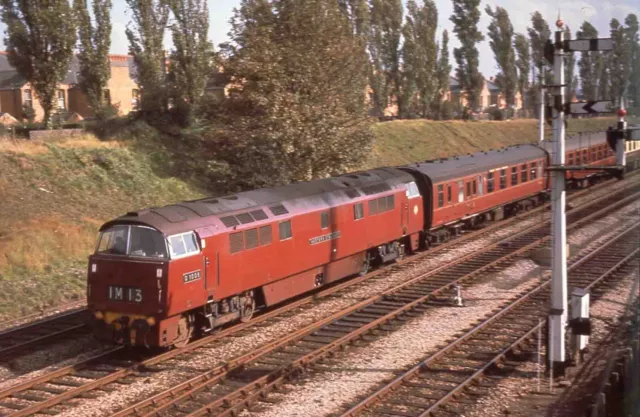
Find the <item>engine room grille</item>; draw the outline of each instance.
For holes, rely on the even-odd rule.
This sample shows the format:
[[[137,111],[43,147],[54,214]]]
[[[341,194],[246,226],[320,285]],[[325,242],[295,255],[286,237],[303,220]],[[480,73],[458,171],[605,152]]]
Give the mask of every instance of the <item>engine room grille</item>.
[[[258,247],[258,233],[257,229],[251,229],[245,231],[245,237],[244,235],[245,245],[245,249],[252,249]]]
[[[345,193],[349,198],[356,198],[360,196],[360,194],[358,190],[356,189],[348,189],[350,190],[346,190]]]
[[[238,214],[235,216],[240,223],[245,224],[246,224],[250,223],[254,221],[252,217],[249,213],[240,213],[242,214]]]
[[[228,216],[220,218],[221,222],[227,227],[231,227],[238,226],[239,224],[238,220],[233,216]]]
[[[274,216],[277,216],[289,213],[287,209],[281,204],[280,205],[276,205],[269,208],[271,212],[272,212]]]
[[[265,212],[261,209],[253,211],[250,212],[250,213],[253,218],[257,221],[259,221],[264,220],[268,218]]]
[[[369,195],[376,194],[391,190],[391,187],[386,183],[380,183],[382,184],[377,184],[369,186],[363,187],[362,190],[366,195]]]
[[[244,245],[243,232],[239,232],[237,233],[233,233],[229,235],[230,241],[230,253],[233,254],[241,251],[244,249]]]

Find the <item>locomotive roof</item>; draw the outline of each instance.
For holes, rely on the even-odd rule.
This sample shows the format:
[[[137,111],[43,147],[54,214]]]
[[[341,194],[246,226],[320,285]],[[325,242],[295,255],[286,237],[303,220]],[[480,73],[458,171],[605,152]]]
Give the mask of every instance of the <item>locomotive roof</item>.
[[[607,144],[606,137],[606,132],[602,131],[597,132],[585,132],[570,136],[565,139],[565,152],[575,151],[576,150],[604,144]],[[553,153],[554,141],[546,141],[542,143],[544,149],[551,154]]]
[[[183,202],[158,208],[147,209],[128,213],[104,224],[100,231],[116,224],[136,224],[150,226],[168,235],[199,229],[206,229],[201,234],[205,237],[227,229],[247,224],[253,228],[257,222],[276,219],[286,218],[285,214],[316,210],[375,194],[387,192],[413,180],[409,174],[396,168],[381,168],[372,170],[347,174],[341,176],[296,183],[282,186],[247,191],[220,197],[210,197],[198,200]]]
[[[533,159],[544,158],[547,156],[546,152],[542,149],[534,145],[525,144],[479,152],[473,154],[463,155],[445,159],[433,160],[423,162],[409,165],[405,167],[416,170],[429,177],[433,183],[437,183],[485,171],[503,166],[516,164]]]

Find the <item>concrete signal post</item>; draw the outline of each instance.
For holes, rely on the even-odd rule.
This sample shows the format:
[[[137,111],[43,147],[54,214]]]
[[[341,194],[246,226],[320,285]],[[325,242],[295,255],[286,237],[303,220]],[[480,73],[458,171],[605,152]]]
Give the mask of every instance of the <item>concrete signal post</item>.
[[[568,305],[566,235],[566,218],[565,211],[566,203],[565,174],[563,170],[555,170],[551,171],[552,179],[552,194],[551,198],[552,212],[552,280],[551,309],[549,317],[548,354],[549,365],[553,372],[563,373],[566,360],[565,331],[567,323]],[[565,163],[565,124],[564,103],[565,99],[564,60],[564,39],[563,22],[559,17],[556,23],[554,53],[554,87],[553,120],[554,124],[553,137],[554,144],[552,164],[557,167],[563,167]]]

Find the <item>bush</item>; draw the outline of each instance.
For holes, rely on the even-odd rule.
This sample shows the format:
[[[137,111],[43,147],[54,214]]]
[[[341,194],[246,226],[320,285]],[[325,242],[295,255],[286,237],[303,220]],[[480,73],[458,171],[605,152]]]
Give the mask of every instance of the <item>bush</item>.
[[[22,118],[28,121],[26,122],[33,125],[36,115],[35,111],[32,107],[25,105],[23,105],[22,110]]]
[[[440,119],[443,120],[451,120],[453,117],[454,109],[453,105],[450,101],[446,100],[447,101],[444,101],[441,108],[441,112]]]
[[[497,107],[493,107],[488,110],[488,112],[491,120],[500,121],[505,120],[505,111]]]

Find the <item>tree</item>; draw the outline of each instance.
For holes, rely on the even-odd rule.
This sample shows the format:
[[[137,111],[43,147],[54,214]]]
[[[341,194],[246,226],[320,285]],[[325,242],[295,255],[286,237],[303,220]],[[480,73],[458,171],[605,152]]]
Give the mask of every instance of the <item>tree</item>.
[[[389,104],[389,97],[392,96],[398,99],[400,87],[400,54],[399,47],[402,31],[403,9],[402,0],[371,0],[371,32],[368,49],[372,64],[371,79],[370,84],[373,90],[375,106],[383,111]]]
[[[627,28],[627,38],[629,54],[630,69],[629,70],[629,85],[627,91],[627,97],[633,103],[635,107],[640,107],[640,46],[639,25],[637,16],[634,14],[629,14],[625,19],[625,24]]]
[[[69,63],[72,57],[74,44],[76,40],[73,12],[67,0],[33,0],[27,1],[19,0],[1,0],[2,19],[6,26],[5,44],[9,61],[33,88],[44,112],[44,123],[47,128],[51,128],[51,118],[59,83],[63,80],[68,70]]]
[[[551,32],[547,23],[539,12],[537,11],[532,14],[531,21],[532,25],[533,26],[527,29],[531,46],[531,55],[534,69],[537,71],[537,77],[535,73],[532,75],[535,83],[536,77],[538,81],[538,86],[542,84],[551,84],[553,80],[551,72],[549,69],[549,64],[546,60],[544,54],[545,45],[551,36]]]
[[[166,62],[163,47],[163,40],[170,10],[167,0],[126,0],[132,15],[132,20],[127,27],[126,34],[129,41],[129,49],[137,69],[137,82],[141,86],[142,92],[140,107],[143,113],[147,114],[160,111],[166,108],[167,93],[166,84]]]
[[[208,78],[211,74],[214,55],[212,43],[208,40],[209,18],[207,0],[170,0],[169,4],[173,14],[174,20],[171,29],[175,50],[171,52],[170,69],[175,99],[182,102],[186,99],[189,106],[197,105],[205,89]]]
[[[515,63],[515,65],[518,71],[518,81],[517,85],[521,98],[524,109],[528,108],[526,104],[529,87],[530,64],[531,60],[529,42],[525,35],[519,33],[515,35],[514,45],[517,57]]]
[[[448,45],[449,41],[448,32],[445,28],[442,35],[442,42],[437,62],[435,75],[436,79],[436,92],[433,101],[433,112],[438,115],[438,118],[442,119],[444,118],[443,101],[450,87],[450,76],[452,68],[449,59],[449,47]]]
[[[609,83],[609,95],[603,97],[610,99],[619,104],[620,99],[623,97],[628,86],[630,71],[630,44],[627,39],[628,33],[628,29],[622,26],[618,20],[614,18],[610,23],[610,34],[613,41],[614,47],[612,51],[608,53],[608,63],[607,67],[610,75]]]
[[[575,64],[576,60],[573,52],[565,52],[564,61],[565,71],[565,83],[567,86],[565,90],[565,94],[568,100],[577,92],[578,79],[575,75]],[[567,40],[571,39],[571,31],[569,27],[565,24],[564,35]]]
[[[481,13],[479,9],[480,0],[453,0],[454,12],[450,19],[454,24],[454,32],[457,36],[462,46],[454,49],[454,56],[457,64],[456,75],[461,86],[462,90],[466,92],[470,108],[476,110],[479,106],[480,93],[482,89],[484,81],[482,74],[479,71],[479,55],[476,44],[485,39],[477,27]]]
[[[112,5],[110,0],[93,0],[93,13],[96,25],[92,24],[86,0],[74,0],[74,9],[78,25],[79,44],[78,49],[78,57],[80,68],[80,87],[87,97],[88,102],[95,116],[99,118],[105,117],[104,111],[106,102],[104,91],[110,77],[110,69],[109,52],[111,44],[111,24],[110,13]]]
[[[602,63],[599,52],[593,51],[587,51],[585,52],[581,52],[581,57],[578,63],[579,73],[581,81],[581,90],[586,100],[597,100],[598,96],[598,78],[602,70]],[[577,39],[587,39],[598,38],[598,31],[590,23],[585,21],[577,33]]]
[[[243,0],[231,20],[230,41],[222,45],[220,50],[225,63],[225,71],[234,82],[219,118],[218,125],[211,133],[210,146],[216,153],[215,165],[231,175],[239,188],[270,185],[298,180],[307,180],[356,169],[369,151],[372,139],[364,96],[367,81],[368,61],[361,44],[343,10],[337,3],[324,0]],[[229,179],[218,176],[216,170],[211,177],[224,186]]]
[[[421,8],[412,0],[407,3],[407,14],[403,31],[404,43],[402,52],[403,70],[403,83],[401,104],[402,117],[411,114],[417,114],[424,118],[428,116],[431,104],[437,89],[437,80],[435,74],[438,50],[435,40],[435,35],[437,27],[437,11],[434,1],[426,0]]]
[[[514,30],[507,11],[497,5],[494,11],[488,5],[485,10],[488,15],[492,18],[488,28],[489,32],[490,45],[494,53],[496,61],[501,71],[496,78],[498,85],[504,94],[508,106],[515,106],[515,96],[518,80],[515,63],[515,53],[513,43]]]

